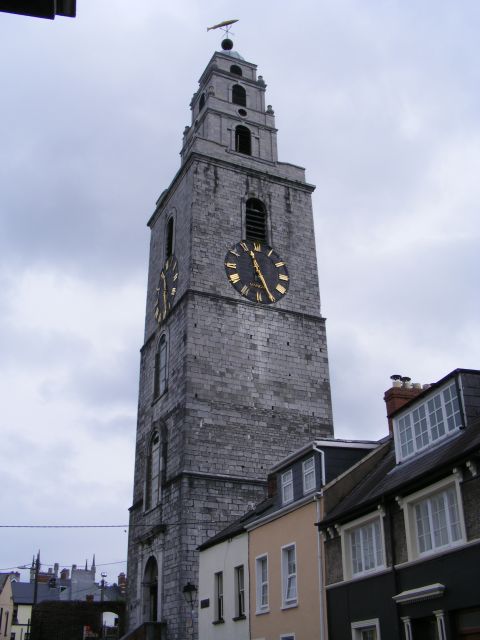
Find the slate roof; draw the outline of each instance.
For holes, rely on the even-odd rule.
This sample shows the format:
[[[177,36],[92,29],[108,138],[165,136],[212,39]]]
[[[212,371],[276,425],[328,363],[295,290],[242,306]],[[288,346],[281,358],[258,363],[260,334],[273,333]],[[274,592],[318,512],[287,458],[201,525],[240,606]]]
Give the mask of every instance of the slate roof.
[[[34,583],[13,581],[12,584],[12,588],[13,600],[15,604],[33,604],[34,596]],[[46,583],[38,583],[37,602],[49,600],[59,600],[59,595],[58,590],[54,588],[50,588]]]
[[[438,477],[445,475],[445,467],[452,467],[461,460],[471,455],[480,456],[480,451],[480,420],[441,442],[436,446],[414,456],[409,460],[396,464],[393,436],[390,448],[384,457],[374,469],[341,501],[329,512],[319,525],[323,527],[338,521],[350,519],[359,512],[364,512],[380,501],[383,496],[396,495],[404,495],[433,482]]]
[[[268,498],[260,503],[253,509],[245,513],[243,516],[236,520],[217,534],[209,539],[198,547],[198,551],[202,551],[219,543],[237,536],[245,531],[245,526],[253,520],[270,512],[274,511],[274,497]]]

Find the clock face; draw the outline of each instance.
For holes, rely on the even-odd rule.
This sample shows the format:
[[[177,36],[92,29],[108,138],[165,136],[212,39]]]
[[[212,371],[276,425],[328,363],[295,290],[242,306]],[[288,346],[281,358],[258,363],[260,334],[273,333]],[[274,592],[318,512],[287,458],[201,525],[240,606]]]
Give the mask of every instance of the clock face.
[[[157,289],[155,302],[154,313],[156,320],[160,324],[164,321],[173,305],[177,289],[178,271],[178,262],[173,254],[166,261],[161,272]]]
[[[258,241],[242,240],[228,251],[225,258],[225,267],[227,276],[231,284],[239,293],[250,301],[265,304],[270,304],[278,301],[288,292],[289,280],[288,270],[285,263],[271,247]]]

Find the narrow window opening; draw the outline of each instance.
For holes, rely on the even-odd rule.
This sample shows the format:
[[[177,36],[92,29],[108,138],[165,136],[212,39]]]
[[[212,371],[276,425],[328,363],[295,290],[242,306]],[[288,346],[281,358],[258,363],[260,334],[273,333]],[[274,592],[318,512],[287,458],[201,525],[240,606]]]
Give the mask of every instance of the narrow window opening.
[[[235,149],[236,151],[247,155],[251,155],[251,134],[250,130],[246,127],[242,125],[238,125],[235,130]]]
[[[203,108],[205,104],[205,93],[202,93],[202,94],[199,101],[199,110],[200,112]]]
[[[246,239],[258,240],[265,243],[267,240],[266,210],[264,204],[260,201],[256,199],[249,199],[246,204]]]
[[[168,221],[167,225],[166,248],[166,258],[168,258],[173,254],[174,238],[174,219],[172,215]]]
[[[145,507],[147,510],[157,505],[159,501],[160,479],[160,439],[158,433],[155,433],[151,441],[147,462],[147,475],[146,490]]]
[[[155,354],[154,386],[154,398],[161,396],[167,389],[167,343],[166,336],[164,334],[160,339],[158,348]]]
[[[231,73],[237,75],[241,77],[243,75],[242,70],[238,65],[231,65],[230,70]]]
[[[237,84],[232,87],[232,103],[242,106],[246,107],[246,93],[245,88]]]

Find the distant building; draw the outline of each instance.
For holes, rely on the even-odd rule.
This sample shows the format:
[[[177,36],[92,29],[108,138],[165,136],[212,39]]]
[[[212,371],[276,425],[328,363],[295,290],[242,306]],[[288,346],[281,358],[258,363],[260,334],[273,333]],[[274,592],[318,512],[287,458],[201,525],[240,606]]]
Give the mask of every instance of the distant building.
[[[19,577],[19,573],[0,573],[0,640],[11,640],[11,628],[13,619],[14,607],[12,593],[12,585]]]
[[[480,590],[479,586],[480,542],[480,371],[457,369],[426,389],[397,379],[385,396],[392,436],[375,453],[378,459],[374,466],[361,463],[324,491],[326,513],[318,525],[323,534],[326,571],[329,640],[480,640]]]

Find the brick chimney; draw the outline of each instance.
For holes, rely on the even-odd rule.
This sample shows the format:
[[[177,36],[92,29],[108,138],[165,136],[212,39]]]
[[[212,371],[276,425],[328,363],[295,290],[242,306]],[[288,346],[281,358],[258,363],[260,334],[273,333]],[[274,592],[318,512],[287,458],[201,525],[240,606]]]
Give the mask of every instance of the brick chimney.
[[[126,576],[124,572],[121,572],[118,576],[118,585],[122,594],[125,594],[126,590],[127,583]]]
[[[424,389],[429,387],[430,385],[422,385],[418,383],[411,383],[411,378],[395,374],[391,376],[392,383],[392,387],[387,390],[384,395],[386,406],[389,429],[389,433],[393,436],[393,424],[392,415],[405,404],[420,394]]]

